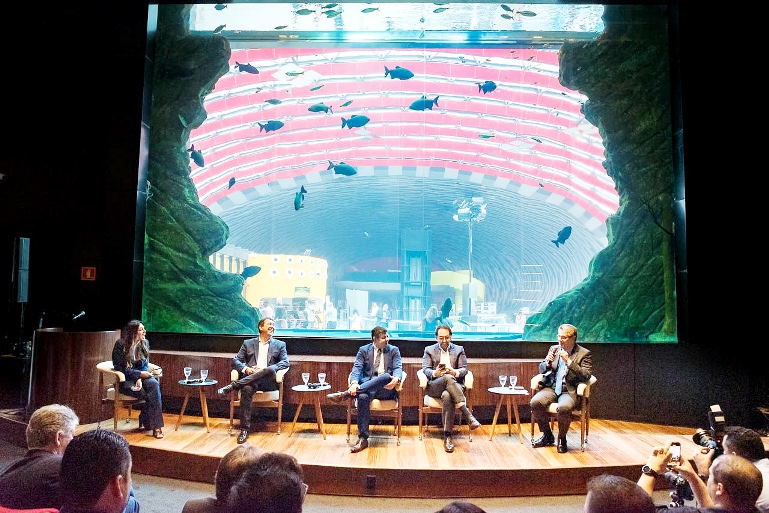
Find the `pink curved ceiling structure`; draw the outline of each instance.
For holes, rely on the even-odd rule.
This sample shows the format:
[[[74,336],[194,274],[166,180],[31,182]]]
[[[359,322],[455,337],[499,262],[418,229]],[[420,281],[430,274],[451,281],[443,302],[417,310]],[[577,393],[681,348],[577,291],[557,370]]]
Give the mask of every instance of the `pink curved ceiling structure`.
[[[618,195],[603,166],[604,148],[598,130],[579,112],[585,97],[558,84],[558,53],[556,48],[379,48],[290,48],[273,43],[271,48],[232,49],[229,70],[205,99],[206,121],[191,133],[189,145],[202,152],[204,167],[190,162],[191,174],[201,201],[230,226],[230,244],[255,252],[296,254],[311,248],[312,254],[329,261],[329,281],[340,280],[345,270],[366,259],[398,256],[398,235],[404,228],[433,230],[433,265],[445,270],[468,269],[468,224],[451,221],[451,204],[458,196],[483,195],[489,202],[489,216],[475,228],[472,270],[486,286],[487,300],[498,301],[500,308],[541,307],[585,278],[591,258],[607,245],[605,220],[618,210]],[[566,224],[575,228],[569,242],[560,248],[551,242]],[[335,174],[328,164],[348,163],[358,171],[354,177]],[[407,80],[392,79],[384,74],[399,65],[415,74]],[[303,186],[309,190],[302,211],[293,210],[294,194]],[[343,128],[354,114],[370,118],[363,127]],[[424,97],[433,109],[413,110],[409,106]],[[255,66],[259,74],[238,71],[237,63]],[[535,293],[529,287],[532,267],[538,269]],[[497,88],[484,93],[479,86],[492,80]],[[281,121],[281,128],[265,131],[269,121]],[[329,108],[328,112],[308,110],[317,103]]]

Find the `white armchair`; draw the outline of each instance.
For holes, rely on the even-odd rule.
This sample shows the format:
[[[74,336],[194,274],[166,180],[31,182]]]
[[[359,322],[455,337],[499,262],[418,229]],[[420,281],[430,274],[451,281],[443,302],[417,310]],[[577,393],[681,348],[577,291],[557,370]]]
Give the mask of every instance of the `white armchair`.
[[[597,380],[596,376],[592,375],[587,383],[580,383],[577,388],[578,402],[576,409],[572,410],[572,418],[580,421],[580,434],[581,450],[584,451],[589,432],[591,387]],[[532,379],[530,385],[532,397],[539,389],[539,382],[545,377],[541,374],[537,374]],[[550,425],[552,430],[557,414],[557,403],[553,403],[549,405]],[[533,417],[531,423],[531,435],[533,439],[535,425]]]
[[[419,380],[420,394],[421,396],[419,412],[419,439],[421,440],[427,427],[429,414],[442,414],[442,404],[439,400],[426,394],[426,389],[428,382],[427,376],[421,368],[417,372],[417,376]],[[472,411],[470,404],[470,393],[474,384],[474,377],[472,371],[468,371],[464,378],[465,394],[467,401],[467,407]],[[459,425],[461,431],[462,421],[462,416],[458,406],[454,413],[460,415],[460,420]],[[469,441],[472,441],[472,433],[468,428],[469,437]]]
[[[277,434],[281,434],[281,428],[284,392],[284,377],[289,369],[287,368],[276,371],[276,380],[278,384],[278,390],[270,391],[256,391],[253,396],[252,403],[254,407],[261,408],[277,408]],[[240,391],[234,389],[230,394],[229,423],[228,434],[232,435],[234,428],[234,409],[241,405]],[[231,374],[231,382],[239,379],[239,374],[236,369],[232,369]]]
[[[123,372],[114,369],[112,360],[100,362],[96,367],[99,372],[99,389],[102,395],[101,400],[102,404],[109,402],[113,402],[113,410],[114,430],[117,431],[118,419],[122,408],[126,408],[128,412],[126,419],[126,424],[131,421],[133,406],[144,403],[143,400],[126,394],[120,393],[119,390],[120,383],[124,382],[126,378]],[[150,363],[148,367],[149,372],[156,378],[162,377],[162,368],[154,364]]]

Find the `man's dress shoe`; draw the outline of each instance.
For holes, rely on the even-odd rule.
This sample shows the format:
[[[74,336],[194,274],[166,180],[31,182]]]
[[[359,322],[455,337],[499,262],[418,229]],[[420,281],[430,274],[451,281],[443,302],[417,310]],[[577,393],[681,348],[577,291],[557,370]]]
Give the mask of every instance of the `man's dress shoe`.
[[[237,444],[242,444],[246,442],[248,438],[248,433],[249,435],[248,429],[241,429],[237,439]]]
[[[444,448],[447,453],[450,453],[454,451],[454,444],[451,437],[450,436],[446,436],[444,440]]]
[[[347,399],[350,395],[348,391],[343,391],[327,394],[327,398],[334,403],[340,403]],[[353,451],[356,452],[358,451]]]
[[[560,453],[564,453],[568,452],[567,442],[566,438],[559,438],[557,448],[557,452]]]
[[[225,398],[233,389],[233,388],[232,384],[219,388],[217,391],[217,394],[219,398]]]
[[[532,447],[537,448],[554,445],[555,440],[552,433],[548,434],[543,434],[537,439],[532,442]]]
[[[351,453],[357,453],[367,448],[368,447],[368,443],[367,439],[361,438],[359,438],[357,443],[351,447]]]
[[[471,416],[469,420],[470,430],[474,430],[480,427],[481,423],[473,416]]]

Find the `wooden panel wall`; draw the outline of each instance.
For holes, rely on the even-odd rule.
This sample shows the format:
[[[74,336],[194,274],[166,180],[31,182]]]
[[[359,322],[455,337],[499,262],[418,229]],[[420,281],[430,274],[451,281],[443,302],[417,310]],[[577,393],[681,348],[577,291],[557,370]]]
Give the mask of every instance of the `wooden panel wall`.
[[[82,332],[65,332],[58,328],[36,330],[33,341],[30,412],[43,405],[58,403],[70,406],[78,415],[81,424],[93,423],[103,419],[98,373],[96,366],[99,362],[111,359],[112,349],[116,340],[120,337],[120,330],[112,331]]]

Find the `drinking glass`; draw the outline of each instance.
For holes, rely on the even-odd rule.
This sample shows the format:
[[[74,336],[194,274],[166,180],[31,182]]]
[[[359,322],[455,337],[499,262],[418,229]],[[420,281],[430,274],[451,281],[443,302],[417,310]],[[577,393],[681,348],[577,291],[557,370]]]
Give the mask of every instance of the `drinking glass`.
[[[326,375],[325,373],[319,373],[318,376],[319,381],[322,387],[325,383]]]
[[[499,380],[500,386],[504,387],[505,384],[507,379],[507,375],[499,375]]]
[[[206,369],[201,369],[200,373],[202,381],[204,382],[207,380],[208,374],[208,370]]]
[[[305,386],[307,386],[309,381],[310,375],[310,373],[308,372],[303,372],[301,375],[303,381]]]
[[[517,383],[517,376],[513,375],[512,374],[509,378],[510,388],[514,388]]]
[[[192,372],[192,368],[190,367],[184,367],[185,382],[186,381],[188,381],[190,376]]]

